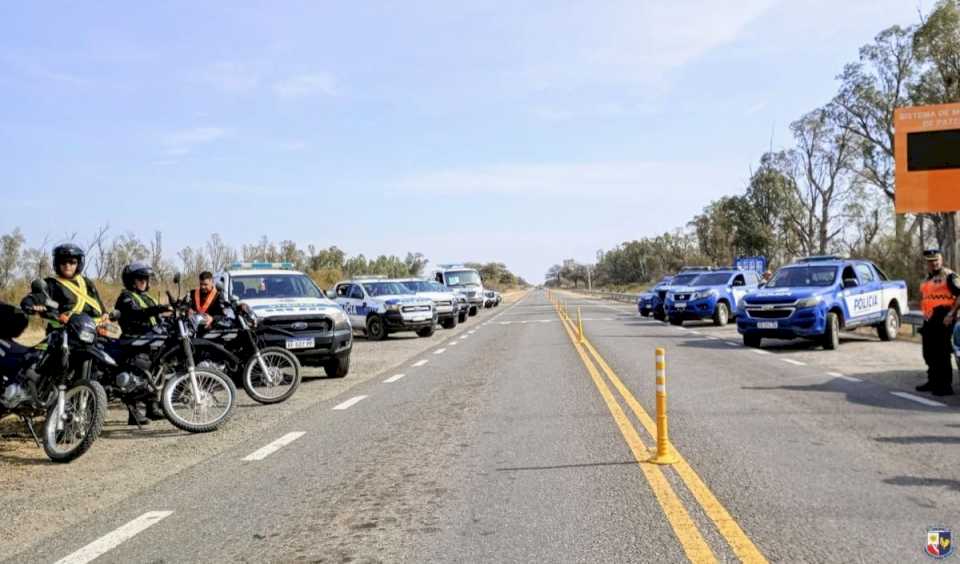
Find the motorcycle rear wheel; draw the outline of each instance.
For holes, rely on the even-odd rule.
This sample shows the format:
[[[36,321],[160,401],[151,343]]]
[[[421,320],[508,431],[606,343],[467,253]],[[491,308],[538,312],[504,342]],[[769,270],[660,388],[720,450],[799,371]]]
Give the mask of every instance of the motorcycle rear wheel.
[[[164,414],[173,425],[180,429],[193,433],[204,433],[216,430],[228,421],[232,415],[236,404],[237,394],[236,388],[232,380],[220,371],[207,367],[197,367],[195,373],[200,394],[200,398],[195,398],[188,373],[178,373],[168,379],[164,385],[161,395],[161,403]]]

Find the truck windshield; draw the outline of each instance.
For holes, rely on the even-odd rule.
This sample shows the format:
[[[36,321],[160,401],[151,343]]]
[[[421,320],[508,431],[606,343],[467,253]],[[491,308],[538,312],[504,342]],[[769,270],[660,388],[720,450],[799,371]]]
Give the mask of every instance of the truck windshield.
[[[673,286],[683,286],[689,284],[703,274],[700,272],[689,273],[681,274],[674,276],[670,284]]]
[[[447,286],[455,287],[456,286],[463,286],[470,284],[480,285],[482,280],[476,271],[469,270],[471,271],[451,271],[444,274],[447,282]]]
[[[282,298],[323,298],[324,296],[310,278],[302,274],[281,274],[279,275],[256,275],[234,276],[230,278],[233,294],[241,299]]]
[[[698,276],[690,285],[707,286],[717,286],[726,285],[731,277],[731,273],[727,272],[723,272],[719,273],[709,273]]]
[[[790,267],[779,270],[766,286],[766,288],[783,287],[825,287],[833,285],[836,279],[837,271],[837,267],[833,266],[803,266],[799,267]]]
[[[377,282],[375,283],[365,283],[363,285],[369,295],[373,297],[393,295],[400,295],[413,293],[409,289],[402,284],[394,282]]]

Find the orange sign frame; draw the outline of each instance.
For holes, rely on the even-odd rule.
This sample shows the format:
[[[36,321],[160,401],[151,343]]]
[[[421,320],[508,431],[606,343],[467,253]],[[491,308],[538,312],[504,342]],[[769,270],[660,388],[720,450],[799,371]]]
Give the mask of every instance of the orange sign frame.
[[[908,134],[912,133],[942,131],[960,129],[960,103],[954,104],[899,108],[894,111],[895,141],[895,208],[897,213],[922,213],[956,211],[960,210],[960,169],[908,171]]]

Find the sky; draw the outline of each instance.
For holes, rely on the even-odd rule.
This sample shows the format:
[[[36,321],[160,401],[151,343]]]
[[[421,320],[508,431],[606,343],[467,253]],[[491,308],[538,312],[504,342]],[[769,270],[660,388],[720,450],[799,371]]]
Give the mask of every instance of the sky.
[[[113,235],[130,232],[148,240],[159,229],[171,259],[183,245],[199,246],[215,231],[236,248],[264,236],[370,255],[421,252],[434,263],[500,261],[530,281],[540,282],[549,266],[569,257],[592,263],[597,250],[682,227],[712,199],[743,191],[751,169],[765,150],[790,144],[788,123],[829,100],[837,89],[836,76],[882,28],[914,24],[925,6],[912,0],[640,0],[524,2],[471,1],[335,2],[276,0],[132,3],[4,2],[0,13],[0,234],[21,227],[31,245],[75,236],[82,243],[104,224]]]

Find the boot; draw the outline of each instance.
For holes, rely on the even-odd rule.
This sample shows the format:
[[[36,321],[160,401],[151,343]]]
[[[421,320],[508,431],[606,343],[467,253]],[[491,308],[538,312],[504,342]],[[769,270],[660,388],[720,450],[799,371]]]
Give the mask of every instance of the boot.
[[[926,383],[921,385],[915,386],[915,390],[919,392],[925,392],[933,390],[934,388],[933,384],[929,381]]]
[[[162,420],[166,418],[164,413],[158,401],[150,401],[146,403],[146,417],[151,420]]]
[[[954,391],[953,391],[952,387],[945,387],[933,391],[931,395],[938,396],[950,396],[954,395]]]
[[[128,404],[128,425],[134,425],[141,426],[149,424],[150,420],[141,413],[138,408],[136,404]]]

